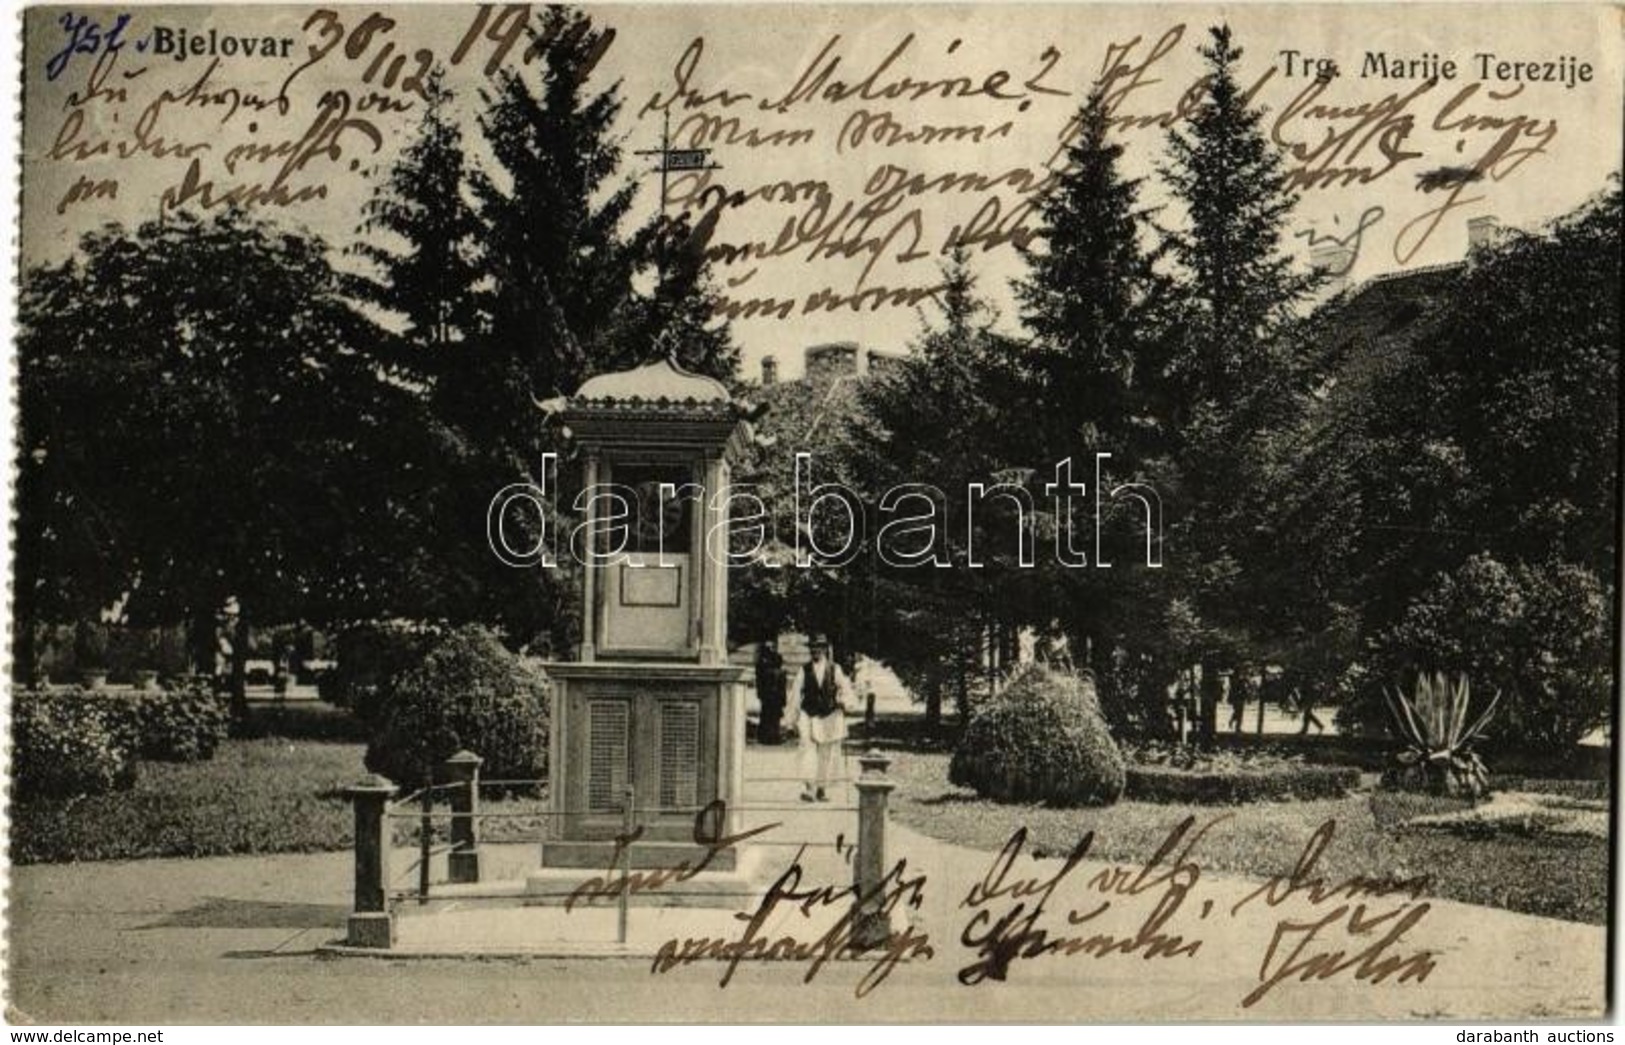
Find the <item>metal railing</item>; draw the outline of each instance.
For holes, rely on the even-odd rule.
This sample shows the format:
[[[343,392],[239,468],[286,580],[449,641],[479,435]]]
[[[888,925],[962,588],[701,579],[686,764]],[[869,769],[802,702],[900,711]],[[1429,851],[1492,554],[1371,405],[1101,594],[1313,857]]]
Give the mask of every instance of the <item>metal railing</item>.
[[[382,777],[372,776],[344,791],[355,812],[354,901],[345,942],[354,947],[390,948],[396,940],[396,904],[415,900],[420,907],[434,899],[432,861],[443,854],[447,860],[446,883],[463,886],[481,883],[481,821],[508,818],[546,821],[558,817],[620,813],[624,844],[617,845],[617,868],[622,884],[616,891],[616,939],[623,944],[628,937],[633,876],[633,854],[640,816],[701,815],[707,807],[638,806],[635,788],[625,787],[619,809],[481,810],[481,787],[511,789],[546,784],[538,780],[480,780],[481,757],[462,750],[444,763],[445,780],[397,797],[395,785]],[[856,805],[789,803],[742,804],[727,807],[736,813],[856,813],[854,842],[846,843],[844,831],[832,842],[752,838],[746,845],[767,848],[850,850],[854,867],[853,941],[884,940],[890,922],[879,901],[886,864],[885,830],[889,792],[896,786],[886,775],[891,759],[872,749],[858,757],[863,772],[829,782],[851,782],[859,793]],[[395,822],[417,822],[417,859],[397,876],[390,873]],[[511,893],[483,895],[460,889],[453,893],[457,900],[513,898]],[[662,895],[673,897],[716,896],[721,893],[660,889]],[[416,890],[393,891],[400,878],[416,872]],[[565,898],[580,894],[575,893],[525,893],[530,899]],[[751,783],[801,781],[800,777],[752,778]],[[435,824],[446,824],[446,842],[435,845]],[[435,808],[438,796],[446,797],[446,809]],[[730,897],[743,898],[749,894],[729,892]]]

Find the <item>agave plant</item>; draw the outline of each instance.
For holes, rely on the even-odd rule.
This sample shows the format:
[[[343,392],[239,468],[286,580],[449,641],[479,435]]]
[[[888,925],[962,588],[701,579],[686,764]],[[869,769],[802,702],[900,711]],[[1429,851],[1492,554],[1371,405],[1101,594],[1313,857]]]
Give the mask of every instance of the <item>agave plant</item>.
[[[1493,718],[1500,696],[1499,691],[1469,726],[1470,684],[1465,674],[1453,685],[1442,672],[1430,676],[1425,673],[1418,675],[1414,697],[1408,700],[1398,691],[1383,691],[1401,736],[1409,746],[1397,756],[1399,782],[1437,793],[1478,799],[1489,793],[1488,771],[1472,747]]]

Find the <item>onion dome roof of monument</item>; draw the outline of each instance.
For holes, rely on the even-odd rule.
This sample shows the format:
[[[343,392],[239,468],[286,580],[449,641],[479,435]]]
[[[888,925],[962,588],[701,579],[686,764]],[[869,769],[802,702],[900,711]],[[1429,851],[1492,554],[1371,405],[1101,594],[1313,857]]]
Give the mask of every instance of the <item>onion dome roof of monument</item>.
[[[725,384],[713,378],[687,371],[672,358],[668,357],[627,370],[598,375],[586,381],[570,399],[570,405],[625,403],[631,405],[700,407],[705,404],[733,402]]]
[[[559,415],[574,435],[594,443],[644,443],[656,436],[680,444],[736,444],[740,438],[752,438],[748,422],[759,416],[763,409],[735,398],[722,381],[686,370],[670,355],[642,365],[589,378],[574,394],[538,404],[549,415]]]

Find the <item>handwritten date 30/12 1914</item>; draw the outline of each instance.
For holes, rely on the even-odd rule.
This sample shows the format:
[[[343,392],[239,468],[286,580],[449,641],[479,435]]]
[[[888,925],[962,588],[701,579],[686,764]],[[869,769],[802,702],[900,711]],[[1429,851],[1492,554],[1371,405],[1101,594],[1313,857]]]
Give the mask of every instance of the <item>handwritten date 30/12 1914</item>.
[[[1012,835],[957,905],[964,918],[958,941],[971,955],[957,971],[958,983],[969,986],[1009,980],[1019,962],[1047,957],[1173,961],[1197,959],[1221,923],[1224,947],[1239,961],[1256,961],[1256,982],[1239,1001],[1249,1009],[1283,985],[1340,979],[1368,984],[1424,982],[1436,967],[1436,952],[1415,948],[1404,938],[1428,917],[1427,877],[1324,879],[1317,865],[1336,834],[1336,822],[1326,821],[1312,834],[1292,868],[1253,887],[1204,888],[1196,851],[1205,835],[1228,818],[1218,817],[1199,826],[1193,816],[1176,825],[1147,860],[1137,866],[1109,865],[1086,875],[1079,871],[1094,845],[1094,832],[1085,833],[1058,864],[1031,854],[1025,827]],[[658,974],[707,960],[725,963],[720,985],[726,987],[744,961],[773,960],[804,964],[808,983],[832,961],[844,959],[870,963],[855,989],[858,998],[870,994],[904,963],[934,960],[939,949],[920,916],[927,893],[927,875],[910,873],[906,858],[895,863],[871,896],[859,896],[858,886],[813,883],[798,853],[752,911],[736,915],[742,926],[737,936],[672,939],[659,948],[651,969]],[[863,910],[881,911],[890,927],[882,939],[864,942],[855,925]],[[823,931],[798,935],[795,929],[816,925]],[[1241,921],[1248,911],[1267,911],[1263,917]]]

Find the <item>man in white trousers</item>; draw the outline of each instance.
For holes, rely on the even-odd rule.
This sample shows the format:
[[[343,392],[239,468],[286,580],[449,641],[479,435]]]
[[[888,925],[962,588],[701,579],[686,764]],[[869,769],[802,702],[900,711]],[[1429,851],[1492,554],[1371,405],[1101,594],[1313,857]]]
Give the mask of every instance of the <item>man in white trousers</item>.
[[[785,719],[796,726],[799,748],[798,757],[799,773],[804,783],[801,801],[828,801],[828,790],[840,771],[842,743],[847,734],[846,721],[847,705],[853,693],[851,682],[831,657],[827,639],[815,634],[809,641],[811,659],[796,675],[788,696]]]

